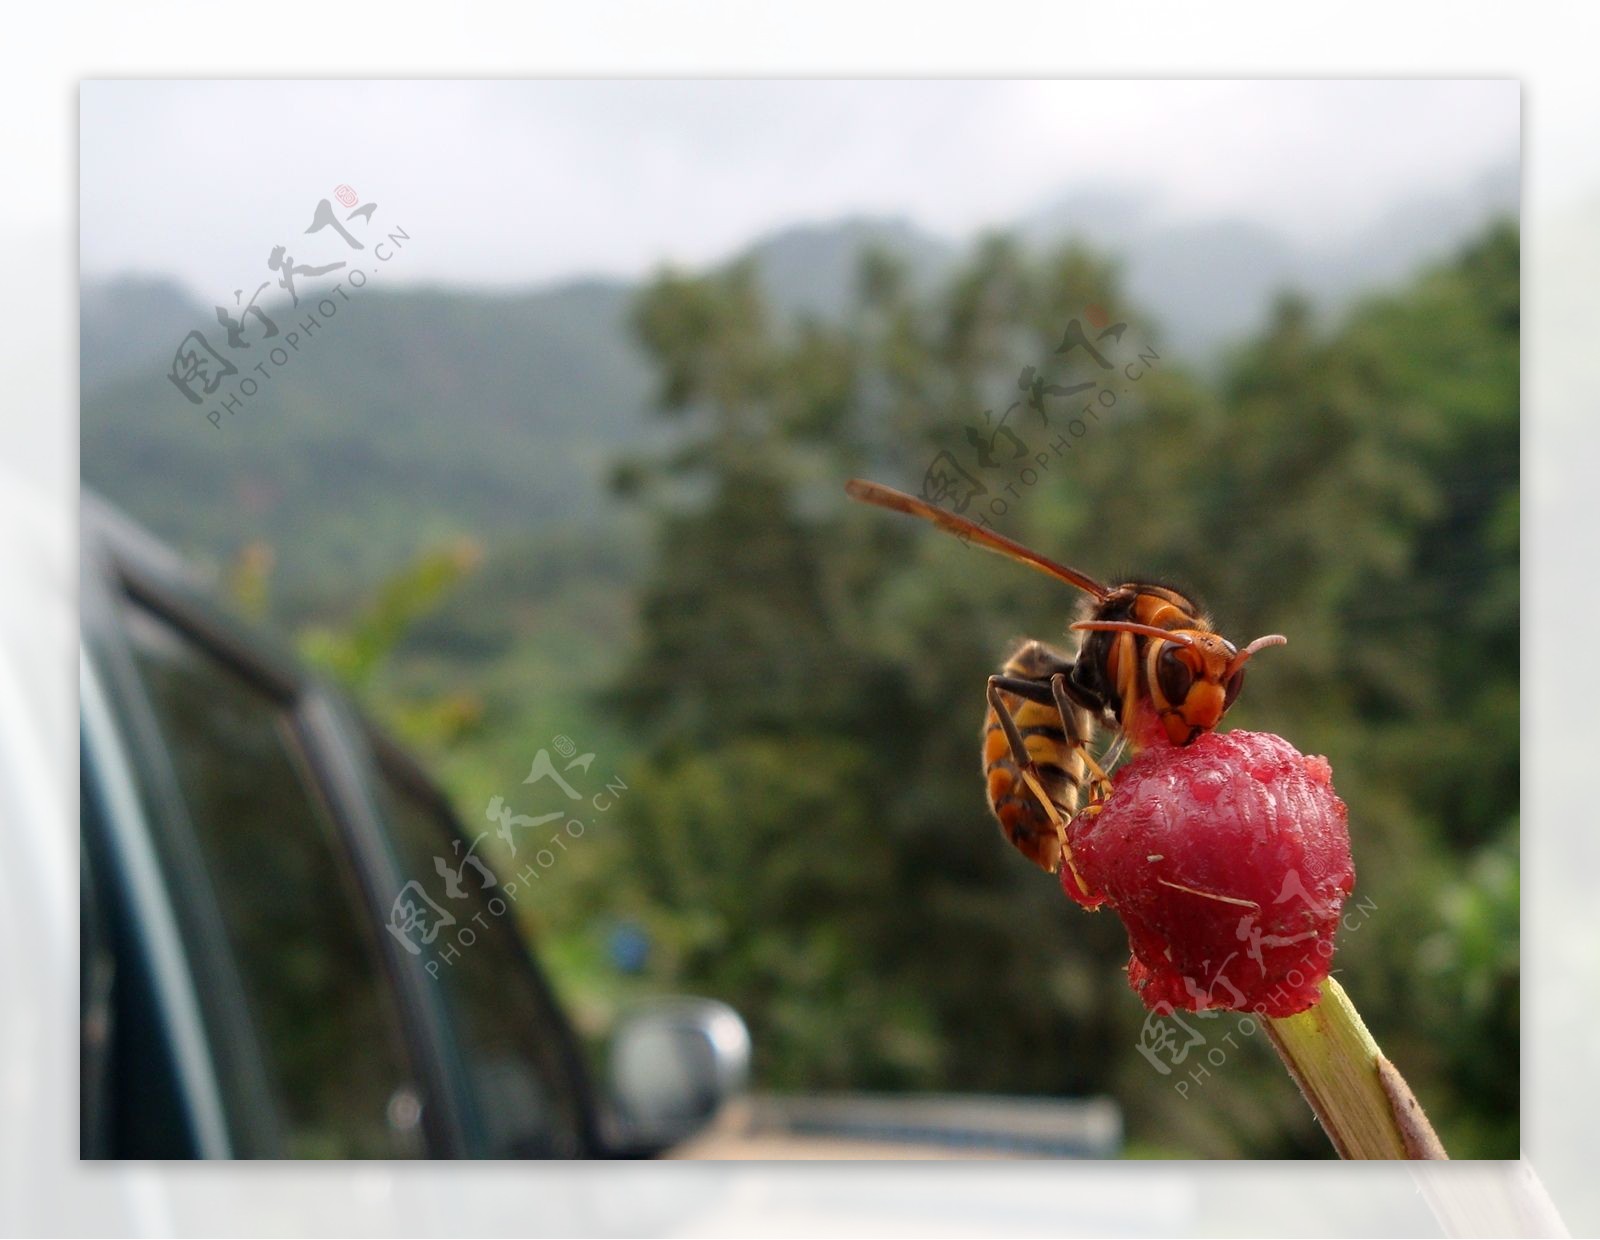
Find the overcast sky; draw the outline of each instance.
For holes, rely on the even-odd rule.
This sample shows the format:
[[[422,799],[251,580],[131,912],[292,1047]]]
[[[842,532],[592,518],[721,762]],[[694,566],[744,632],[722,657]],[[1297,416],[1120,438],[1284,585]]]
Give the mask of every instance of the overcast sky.
[[[1066,194],[1111,186],[1147,191],[1171,217],[1246,216],[1314,241],[1354,232],[1397,201],[1442,190],[1518,157],[1519,87],[1516,82],[563,82],[88,82],[81,91],[81,262],[86,277],[130,271],[175,275],[205,297],[266,278],[265,256],[280,243],[301,263],[336,255],[335,237],[303,237],[315,204],[345,184],[376,207],[374,226],[403,228],[414,238],[385,279],[503,285],[594,274],[635,275],[666,259],[693,264],[720,258],[780,226],[860,213],[898,215],[948,237],[1011,221]]]

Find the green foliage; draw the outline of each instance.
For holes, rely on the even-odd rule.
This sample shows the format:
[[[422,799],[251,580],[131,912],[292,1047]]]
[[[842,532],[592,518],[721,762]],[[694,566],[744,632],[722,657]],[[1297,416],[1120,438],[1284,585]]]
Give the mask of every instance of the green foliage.
[[[1476,851],[1466,872],[1448,881],[1436,898],[1437,926],[1417,949],[1424,997],[1447,1088],[1440,1097],[1462,1134],[1452,1154],[1459,1157],[1500,1157],[1505,1138],[1494,1117],[1515,1115],[1520,1099],[1516,1056],[1520,1018],[1520,886],[1517,824],[1512,820],[1492,843]]]
[[[1175,364],[1157,323],[1126,302],[1115,267],[1079,248],[1041,256],[991,237],[940,282],[885,252],[868,253],[848,302],[821,321],[796,315],[749,266],[660,277],[629,305],[620,290],[582,286],[529,298],[372,294],[251,413],[248,439],[183,420],[162,373],[85,390],[84,475],[189,551],[232,557],[227,586],[244,609],[305,629],[305,650],[426,755],[472,821],[520,779],[537,747],[567,733],[631,788],[520,910],[585,1032],[596,1033],[631,995],[699,991],[732,1002],[753,1025],[761,1086],[1112,1095],[1125,1107],[1132,1154],[1326,1156],[1327,1146],[1269,1048],[1226,1015],[1194,1022],[1227,1061],[1185,1099],[1136,1052],[1143,1012],[1120,974],[1127,943],[1115,918],[1081,913],[1001,839],[984,806],[977,762],[982,680],[1019,635],[1062,641],[1076,599],[1060,587],[918,524],[844,502],[842,480],[860,473],[917,491],[935,454],[948,449],[989,488],[973,505],[1003,531],[1103,578],[1138,573],[1194,586],[1233,638],[1282,630],[1291,644],[1261,656],[1230,725],[1269,729],[1329,758],[1350,810],[1359,886],[1336,963],[1343,983],[1458,1155],[1518,1153],[1519,395],[1517,232],[1506,225],[1446,264],[1329,322],[1285,297],[1259,335],[1197,377]],[[1018,386],[1024,366],[1053,383],[1097,376],[1054,352],[1092,305],[1128,326],[1118,356],[1152,358],[1078,437],[1056,403],[1047,426]],[[647,927],[653,948],[643,977],[621,973],[606,956],[606,932],[621,917]],[[1003,416],[1030,451],[981,471],[972,446]],[[620,341],[627,325],[649,363]]]
[[[379,683],[398,647],[420,620],[433,610],[475,569],[481,558],[481,549],[468,539],[427,551],[383,581],[372,597],[345,623],[307,625],[298,636],[299,653],[310,663],[328,672],[359,698],[384,715],[401,734],[414,743],[441,745],[453,742],[473,727],[481,713],[480,702],[470,691],[416,697],[389,692]],[[249,567],[260,562],[260,554],[246,554],[234,578],[246,584],[237,588],[265,596],[261,570]]]
[[[915,489],[940,448],[974,468],[968,427],[992,433],[1003,409],[1030,452],[983,473],[997,527],[1104,578],[1131,571],[1195,585],[1236,639],[1283,630],[1292,644],[1263,658],[1231,724],[1270,728],[1330,757],[1351,810],[1363,913],[1345,932],[1339,965],[1370,1025],[1463,1150],[1516,1154],[1517,883],[1514,856],[1518,747],[1518,253],[1514,228],[1496,228],[1451,263],[1327,326],[1292,297],[1209,386],[1160,359],[1159,332],[1122,304],[1113,271],[1081,251],[1030,260],[1004,238],[990,238],[934,297],[919,295],[882,255],[864,265],[856,305],[838,326],[774,323],[745,269],[663,277],[640,298],[634,321],[676,428],[666,453],[629,461],[624,494],[644,505],[658,532],[632,659],[612,693],[641,753],[622,848],[631,859],[628,897],[656,933],[655,984],[718,994],[748,1016],[765,1085],[1114,1093],[1141,1148],[1259,1156],[1326,1152],[1272,1056],[1246,1038],[1207,1087],[1184,1099],[1135,1052],[1142,1011],[1119,974],[1127,947],[1113,918],[1081,915],[1000,840],[984,809],[976,755],[982,679],[1017,634],[1058,638],[1075,602],[1053,586],[917,525],[843,505],[842,479],[859,472]],[[1077,440],[1017,400],[1021,367],[1051,368],[1066,325],[1099,305],[1145,344],[1149,367]],[[1020,472],[1040,450],[1053,453],[1033,484]],[[1200,1022],[1214,1040],[1231,1017]]]
[[[452,545],[431,550],[383,582],[373,599],[345,626],[336,629],[325,626],[309,627],[301,636],[301,651],[308,660],[328,670],[357,692],[368,688],[377,672],[412,625],[439,603],[440,599],[477,565],[482,553],[476,544],[463,539]]]

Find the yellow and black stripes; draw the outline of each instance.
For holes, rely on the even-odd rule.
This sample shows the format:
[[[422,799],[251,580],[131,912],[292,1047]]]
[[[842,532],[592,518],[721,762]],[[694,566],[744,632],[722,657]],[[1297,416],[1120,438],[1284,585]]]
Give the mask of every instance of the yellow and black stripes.
[[[1087,769],[1082,750],[1093,731],[1087,712],[1075,709],[1072,718],[1064,721],[1057,707],[1001,690],[999,696],[1013,720],[1038,779],[1064,820],[1075,814]],[[1054,873],[1060,866],[1060,845],[1056,827],[1019,769],[1000,718],[992,705],[985,713],[983,740],[983,764],[989,804],[1007,840],[1042,868]],[[1029,641],[1020,646],[1004,664],[1003,676],[1034,682],[1047,691],[1051,675],[1070,672],[1071,661],[1037,641]]]

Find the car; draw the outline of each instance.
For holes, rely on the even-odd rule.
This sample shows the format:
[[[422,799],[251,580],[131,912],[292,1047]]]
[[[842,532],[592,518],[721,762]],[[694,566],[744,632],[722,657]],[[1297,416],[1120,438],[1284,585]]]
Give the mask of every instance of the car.
[[[446,799],[420,764],[286,647],[217,606],[182,559],[107,504],[86,493],[80,531],[80,1154],[84,1159],[263,1158],[601,1158],[657,1155],[702,1130],[744,1086],[751,1049],[743,1021],[725,1004],[690,998],[662,999],[626,1013],[612,1036],[605,1082],[593,1080],[573,1028],[507,909],[514,879],[461,873],[472,845]],[[446,966],[418,945],[445,918],[469,961]],[[460,878],[436,900],[418,879]]]
[[[175,553],[100,498],[83,496],[80,526],[79,1154],[85,1159],[788,1158],[1108,1157],[1121,1147],[1121,1113],[1112,1101],[971,1096],[748,1095],[751,1037],[734,1009],[712,999],[666,996],[626,1009],[611,1032],[598,1081],[512,910],[529,870],[493,873],[425,768],[282,642],[215,603],[202,579]]]

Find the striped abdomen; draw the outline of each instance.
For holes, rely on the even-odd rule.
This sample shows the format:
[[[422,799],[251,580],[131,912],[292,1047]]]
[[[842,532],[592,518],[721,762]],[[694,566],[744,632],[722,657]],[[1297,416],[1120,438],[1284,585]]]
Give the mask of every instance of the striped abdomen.
[[[1001,722],[991,706],[985,713],[983,758],[988,802],[1008,841],[1041,868],[1053,873],[1060,867],[1060,846],[1055,826],[1016,766]],[[1002,692],[1001,697],[1015,722],[1044,787],[1064,819],[1070,819],[1078,808],[1081,783],[1086,772],[1082,749],[1093,731],[1088,712],[1077,710],[1066,726],[1056,708]],[[1026,641],[1006,661],[1002,674],[1041,682],[1047,686],[1052,673],[1070,669],[1070,660],[1037,641]]]

